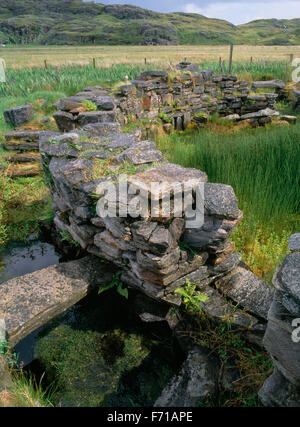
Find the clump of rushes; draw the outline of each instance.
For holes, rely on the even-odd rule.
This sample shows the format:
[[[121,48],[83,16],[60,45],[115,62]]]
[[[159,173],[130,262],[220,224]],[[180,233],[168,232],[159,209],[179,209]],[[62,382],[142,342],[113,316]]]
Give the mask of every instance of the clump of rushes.
[[[43,388],[42,383],[44,375],[42,375],[39,383],[32,374],[23,371],[22,367],[20,367],[17,359],[17,355],[13,353],[7,341],[0,341],[0,357],[5,357],[7,360],[11,380],[7,382],[7,386],[0,392],[0,407],[53,407],[52,400],[54,390],[53,387]]]
[[[206,172],[210,182],[218,182],[231,185],[235,192],[239,202],[239,207],[244,213],[244,218],[237,228],[232,237],[239,251],[243,253],[243,259],[257,275],[270,282],[275,269],[281,262],[288,250],[288,240],[290,235],[299,230],[300,192],[300,171],[299,167],[300,149],[299,141],[300,131],[300,123],[292,126],[285,126],[281,127],[273,126],[257,129],[241,129],[237,131],[228,129],[220,132],[217,127],[213,130],[203,129],[199,132],[190,132],[183,135],[173,134],[157,141],[158,148],[162,150],[168,160],[186,167],[194,167]]]

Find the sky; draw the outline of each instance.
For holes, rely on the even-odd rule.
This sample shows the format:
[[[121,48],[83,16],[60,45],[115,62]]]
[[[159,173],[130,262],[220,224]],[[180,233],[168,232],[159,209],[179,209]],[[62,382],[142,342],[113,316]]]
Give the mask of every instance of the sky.
[[[265,19],[270,18],[285,19],[300,18],[300,0],[220,0],[116,0],[96,0],[103,4],[129,4],[160,12],[179,12],[198,13],[211,18],[215,18],[224,19],[236,25],[246,23],[258,19]]]

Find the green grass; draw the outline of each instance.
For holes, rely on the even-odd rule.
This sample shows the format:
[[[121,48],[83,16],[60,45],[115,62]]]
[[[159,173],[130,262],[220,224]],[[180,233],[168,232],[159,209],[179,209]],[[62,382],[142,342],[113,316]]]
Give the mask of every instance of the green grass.
[[[258,81],[265,80],[280,79],[286,82],[290,81],[293,68],[288,65],[286,61],[281,61],[262,60],[251,63],[249,62],[239,61],[233,61],[232,65],[231,74],[235,74],[242,80],[247,80]],[[220,74],[224,73],[220,70],[219,63],[206,61],[200,65],[202,69],[208,69],[210,68],[214,70],[216,74]],[[225,67],[225,72],[228,73],[228,62],[226,62]]]
[[[50,220],[53,213],[51,208],[52,202],[49,194],[49,190],[42,176],[38,176],[33,178],[23,178],[11,179],[2,175],[0,178],[0,245],[5,243],[10,240],[14,241],[17,240],[25,241],[30,233],[34,233],[39,231],[39,220]]]
[[[131,80],[135,78],[139,72],[152,68],[160,68],[156,65],[149,64],[146,66],[118,64],[107,68],[94,68],[91,66],[63,66],[59,67],[57,72],[56,68],[50,67],[46,70],[42,68],[7,69],[7,83],[1,84],[0,87],[1,105],[3,97],[17,97],[15,98],[27,97],[34,93],[44,91],[61,93],[69,96],[74,94],[89,85],[103,85],[111,88],[117,82],[123,81],[126,75]],[[292,69],[283,61],[261,61],[253,63],[238,61],[234,61],[232,67],[232,73],[244,77],[254,80],[264,80],[278,78],[286,81],[290,80]],[[212,68],[217,74],[221,72],[218,62],[212,62],[206,61],[201,64],[201,69]]]
[[[0,393],[0,407],[53,407],[52,400],[53,392],[49,388],[43,389],[41,380],[39,384],[32,375],[27,375],[22,372],[18,372],[13,374],[12,379],[12,384],[7,391]]]
[[[289,236],[299,228],[300,194],[300,147],[299,143],[300,125],[293,126],[273,127],[252,130],[244,129],[238,132],[226,134],[204,130],[200,132],[180,135],[176,134],[166,137],[158,143],[160,147],[168,156],[169,160],[187,167],[199,168],[207,173],[209,181],[232,185],[239,201],[239,207],[244,213],[244,218],[233,235],[232,239],[243,254],[245,262],[251,266],[255,273],[267,280],[271,278],[275,268],[281,261],[287,251]]]
[[[129,80],[135,78],[139,72],[152,67],[143,67],[136,65],[121,65],[114,65],[109,68],[94,68],[91,66],[63,66],[58,69],[50,67],[46,70],[42,68],[27,68],[16,70],[8,68],[6,77],[7,82],[0,85],[0,97],[6,97],[10,96],[19,97],[21,96],[26,97],[31,94],[40,91],[48,91],[61,92],[67,95],[72,95],[86,87],[92,85],[99,85],[110,86],[115,83],[124,80],[125,76],[128,76]]]

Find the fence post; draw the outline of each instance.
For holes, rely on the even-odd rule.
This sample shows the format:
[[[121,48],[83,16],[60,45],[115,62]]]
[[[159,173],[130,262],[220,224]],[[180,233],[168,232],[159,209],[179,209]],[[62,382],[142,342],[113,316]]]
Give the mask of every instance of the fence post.
[[[49,69],[48,68],[47,60],[45,58],[44,63],[45,69]]]
[[[222,70],[222,59],[223,58],[219,57],[219,68],[221,72]]]
[[[292,63],[293,62],[294,54],[290,54],[290,63]]]
[[[222,63],[222,73],[225,74],[225,60],[223,60]]]
[[[251,55],[250,60],[251,65],[253,62],[253,57]]]
[[[93,67],[95,70],[96,66],[96,60],[97,59],[93,58]]]
[[[147,58],[144,58],[144,62],[146,66],[147,63]]]
[[[228,70],[228,74],[232,73],[231,72],[232,65],[233,49],[233,45],[231,42],[230,47],[229,63]]]

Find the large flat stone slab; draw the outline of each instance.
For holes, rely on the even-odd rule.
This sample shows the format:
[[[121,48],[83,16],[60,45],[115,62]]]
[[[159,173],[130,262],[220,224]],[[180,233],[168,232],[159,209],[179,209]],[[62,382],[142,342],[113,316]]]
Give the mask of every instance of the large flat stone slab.
[[[256,89],[261,88],[279,89],[283,89],[286,85],[283,81],[279,79],[274,79],[276,80],[260,81],[253,82],[252,87]]]
[[[272,304],[274,292],[274,288],[269,285],[252,273],[252,272],[241,267],[239,267],[230,273],[216,282],[216,286],[220,291],[245,308],[256,315],[266,320],[268,316],[268,312]]]
[[[82,259],[49,267],[8,281],[0,285],[0,319],[5,319],[7,338],[11,346],[15,346],[19,341],[38,328],[79,301],[86,296],[88,292],[96,286],[109,283],[112,279],[115,269],[112,265],[101,261],[99,258],[89,256]]]

